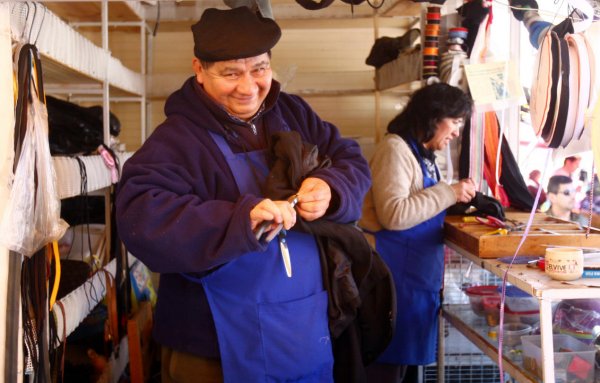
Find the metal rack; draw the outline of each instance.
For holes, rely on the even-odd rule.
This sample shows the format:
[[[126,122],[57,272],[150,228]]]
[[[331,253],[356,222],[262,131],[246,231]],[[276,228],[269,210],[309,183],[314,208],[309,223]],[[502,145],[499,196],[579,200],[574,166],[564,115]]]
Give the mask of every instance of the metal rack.
[[[541,335],[543,382],[555,382],[552,318],[552,302],[567,299],[600,299],[600,289],[583,286],[563,283],[553,280],[540,270],[529,268],[524,265],[512,265],[507,275],[508,282],[538,299],[540,310],[540,331]],[[486,339],[467,321],[449,310],[445,310],[444,317],[454,325],[466,336],[494,360],[497,360],[498,351],[496,345]],[[482,259],[451,242],[446,241],[446,245],[482,268],[501,278],[503,277],[509,265],[494,259]],[[503,366],[518,382],[538,382],[537,378],[532,380],[531,375],[519,365],[503,355]],[[443,357],[440,363],[443,369]]]
[[[146,105],[144,73],[135,72],[125,67],[117,58],[113,57],[108,47],[109,1],[82,4],[83,7],[95,7],[101,10],[101,19],[97,24],[102,30],[102,43],[100,47],[94,44],[42,4],[33,2],[17,2],[0,4],[0,28],[4,37],[13,42],[34,43],[40,53],[44,74],[45,89],[47,94],[62,94],[88,96],[92,95],[103,103],[104,142],[109,143],[109,113],[110,101],[117,99],[141,102],[141,113],[142,135],[145,136]],[[23,370],[18,367],[20,350],[17,332],[8,334],[3,327],[0,331],[0,343],[3,350],[0,365],[0,381],[18,381],[22,379]],[[102,189],[111,184],[109,171],[104,165],[99,156],[92,156],[98,158],[88,158],[90,170],[95,170],[98,175],[97,179],[90,180],[93,189]],[[58,183],[62,186],[61,199],[73,195],[73,191],[80,188],[69,187],[75,178],[80,182],[79,170],[75,175],[69,173],[69,163],[60,158],[54,162],[65,162],[58,177]],[[146,33],[144,16],[140,12],[139,4],[135,2],[114,2],[109,6],[120,10],[131,9],[127,17],[133,17],[144,38]],[[118,358],[111,357],[110,361],[112,374],[107,380],[116,381],[128,362],[127,348],[123,347]],[[5,292],[11,284],[15,285],[17,270],[12,270],[0,282],[0,291]],[[0,134],[3,142],[12,142],[12,137],[8,131],[2,130]],[[142,61],[145,65],[145,39],[142,39]],[[3,315],[8,313],[3,302],[0,306]],[[126,155],[121,155],[121,165],[124,161]],[[65,3],[72,11],[75,6]],[[4,359],[5,353],[14,357]],[[125,337],[121,343],[128,344]],[[8,179],[3,172],[1,178]]]

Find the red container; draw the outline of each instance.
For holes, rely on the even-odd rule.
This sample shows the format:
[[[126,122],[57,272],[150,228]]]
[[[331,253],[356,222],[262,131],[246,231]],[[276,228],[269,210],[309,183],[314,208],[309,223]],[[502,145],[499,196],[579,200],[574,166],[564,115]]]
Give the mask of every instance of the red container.
[[[498,285],[483,285],[481,286],[472,286],[466,289],[465,292],[469,298],[470,304],[473,311],[476,315],[481,316],[485,316],[485,311],[483,303],[483,297],[490,297],[499,296],[497,290]]]

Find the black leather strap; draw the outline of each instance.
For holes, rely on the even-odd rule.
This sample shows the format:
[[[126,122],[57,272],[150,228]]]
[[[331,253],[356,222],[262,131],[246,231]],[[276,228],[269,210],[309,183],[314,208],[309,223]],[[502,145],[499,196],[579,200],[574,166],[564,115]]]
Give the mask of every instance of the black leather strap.
[[[558,40],[554,38],[549,39],[551,45],[550,49],[551,53],[551,75],[550,79],[551,83],[550,90],[550,99],[546,113],[546,117],[541,134],[542,138],[547,142],[549,142],[551,138],[555,110],[557,102],[557,93],[560,71],[559,61],[560,57],[558,44]]]
[[[570,61],[568,45],[565,39],[561,37],[553,31],[552,34],[552,39],[556,40],[560,58],[559,63],[559,85],[557,91],[557,103],[554,118],[551,139],[548,146],[552,148],[558,148],[562,141],[565,132],[569,106],[569,87]]]

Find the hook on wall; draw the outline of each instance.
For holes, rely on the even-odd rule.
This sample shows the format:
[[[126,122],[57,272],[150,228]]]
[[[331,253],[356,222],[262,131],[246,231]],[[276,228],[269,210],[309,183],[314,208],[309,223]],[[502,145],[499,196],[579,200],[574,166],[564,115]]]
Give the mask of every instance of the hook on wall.
[[[25,38],[25,32],[27,28],[27,23],[29,16],[30,7],[29,2],[25,2],[26,10],[25,18],[23,24],[23,28],[21,32],[20,39],[22,42]]]
[[[573,23],[574,32],[577,33],[585,31],[591,24],[593,20],[594,16],[594,10],[591,4],[586,0],[569,0],[569,5],[572,9],[569,15]]]
[[[41,30],[45,19],[47,8],[42,4],[39,5],[42,7],[43,11],[42,19],[41,19],[37,34],[33,44],[37,46],[37,42],[41,33]]]
[[[31,39],[32,33],[36,18],[37,12],[37,3],[35,2],[33,2],[34,11],[33,16],[30,27],[28,36],[27,37],[27,41],[30,45],[31,43]]]

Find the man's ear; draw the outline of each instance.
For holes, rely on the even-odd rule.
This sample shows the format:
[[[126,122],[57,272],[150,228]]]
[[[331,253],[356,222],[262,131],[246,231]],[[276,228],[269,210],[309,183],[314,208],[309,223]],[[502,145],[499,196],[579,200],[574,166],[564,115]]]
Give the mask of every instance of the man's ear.
[[[197,81],[201,84],[203,83],[203,79],[204,69],[201,64],[200,60],[198,58],[194,57],[192,61],[192,67],[196,76]]]

